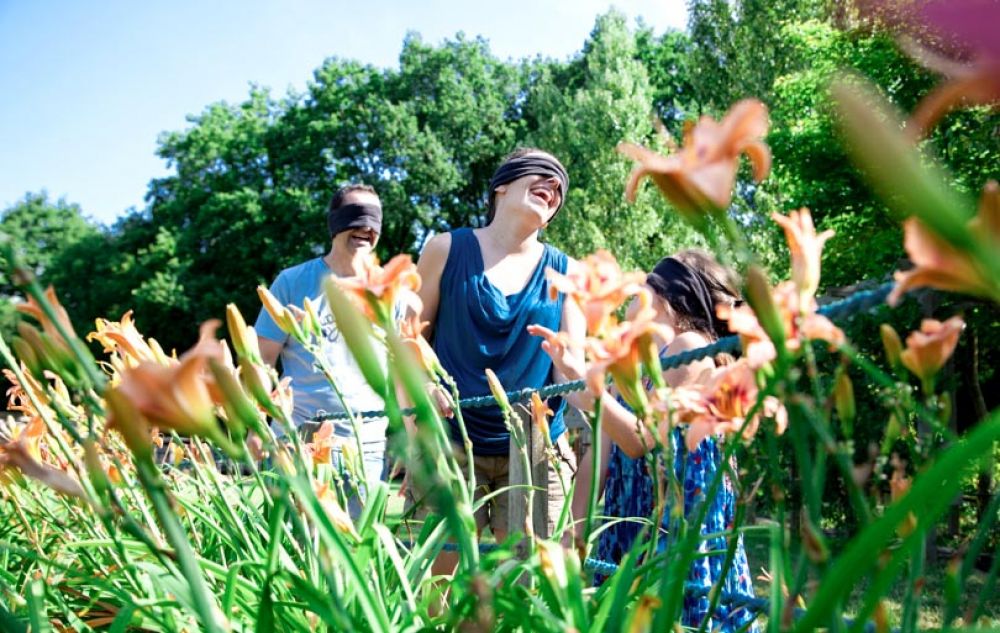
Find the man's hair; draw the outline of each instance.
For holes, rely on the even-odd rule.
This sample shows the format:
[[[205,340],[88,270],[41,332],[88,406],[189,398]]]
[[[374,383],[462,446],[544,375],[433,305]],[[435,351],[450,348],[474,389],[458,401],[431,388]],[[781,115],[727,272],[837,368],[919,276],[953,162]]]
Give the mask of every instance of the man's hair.
[[[348,194],[358,192],[370,193],[378,197],[378,194],[372,186],[362,183],[350,183],[339,188],[333,195],[328,208],[328,212],[333,211],[341,207],[344,203],[344,199]]]
[[[506,163],[511,160],[533,154],[543,154],[555,158],[555,156],[544,150],[534,147],[518,147],[508,154],[501,160],[500,165]],[[488,212],[486,226],[493,222],[496,211],[496,193],[495,189],[491,189],[488,193],[488,201],[487,208]],[[566,191],[561,193],[565,198]]]

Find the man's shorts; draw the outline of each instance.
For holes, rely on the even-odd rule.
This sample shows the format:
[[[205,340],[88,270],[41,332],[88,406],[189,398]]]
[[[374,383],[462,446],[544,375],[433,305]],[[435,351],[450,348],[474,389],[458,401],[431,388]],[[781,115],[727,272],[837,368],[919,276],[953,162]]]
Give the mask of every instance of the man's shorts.
[[[564,433],[552,448],[555,453],[555,459],[551,459],[551,451],[546,451],[546,482],[533,482],[536,487],[545,487],[547,491],[547,515],[546,522],[547,536],[553,534],[565,504],[570,502],[565,495],[571,488],[576,470],[576,458]],[[473,455],[476,488],[474,499],[477,500],[499,489],[509,486],[509,455]],[[488,526],[496,537],[498,533],[504,537],[509,534],[509,492],[505,492],[492,498],[475,512],[475,518],[478,531]],[[410,520],[421,522],[434,511],[423,499],[423,494],[410,483],[406,490],[406,510],[411,511]],[[466,452],[462,446],[453,442],[452,449],[462,472],[468,473]]]

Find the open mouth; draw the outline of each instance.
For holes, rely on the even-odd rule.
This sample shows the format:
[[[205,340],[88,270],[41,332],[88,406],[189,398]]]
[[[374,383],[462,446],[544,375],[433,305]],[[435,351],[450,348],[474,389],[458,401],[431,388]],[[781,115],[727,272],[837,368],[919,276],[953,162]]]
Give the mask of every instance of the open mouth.
[[[549,188],[536,188],[529,191],[530,195],[538,199],[544,203],[546,207],[551,206],[554,199],[554,194]]]
[[[356,247],[372,247],[374,244],[374,234],[369,231],[365,231],[361,232],[356,232],[351,234],[350,238],[352,244]]]

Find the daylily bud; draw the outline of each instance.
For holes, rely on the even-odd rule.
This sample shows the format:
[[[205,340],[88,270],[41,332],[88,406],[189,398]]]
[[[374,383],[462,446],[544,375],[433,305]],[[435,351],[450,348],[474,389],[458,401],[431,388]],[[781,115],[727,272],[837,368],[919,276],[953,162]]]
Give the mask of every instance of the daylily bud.
[[[502,409],[507,410],[512,409],[503,386],[496,375],[491,369],[487,368],[485,373],[490,390],[493,396]]]
[[[44,368],[37,355],[34,349],[25,339],[15,336],[11,342],[11,346],[15,355],[24,365],[32,376],[37,380],[44,380]]]
[[[890,629],[887,609],[885,604],[885,600],[879,599],[873,613],[873,619],[875,626],[875,633],[889,633]]]
[[[785,331],[783,323],[773,299],[772,289],[765,273],[761,268],[755,265],[751,265],[748,270],[746,278],[746,294],[748,302],[753,309],[759,323],[774,345],[779,354],[784,349]]]
[[[235,304],[229,303],[226,308],[227,327],[235,350],[239,357],[247,357],[257,362],[261,362],[259,347],[256,334],[252,327],[248,327],[242,315]]]
[[[906,475],[901,461],[895,459],[895,466],[893,474],[890,480],[890,495],[893,502],[896,502],[903,498],[909,491],[912,483],[910,477]],[[896,530],[898,535],[902,538],[904,538],[913,532],[917,526],[917,516],[911,511],[899,525]]]
[[[542,572],[552,584],[560,589],[565,589],[568,584],[568,579],[566,571],[565,557],[565,553],[563,549],[559,544],[544,540],[539,540],[537,543],[538,547],[539,565]]]
[[[648,594],[643,594],[639,599],[638,604],[635,610],[630,624],[628,630],[629,633],[647,633],[651,628],[655,612],[662,606],[662,602],[658,597]]]
[[[303,304],[305,316],[302,325],[305,332],[317,338],[322,338],[322,331],[321,324],[317,308],[314,302],[308,297],[306,297]]]
[[[332,278],[327,277],[323,283],[327,300],[335,319],[337,327],[368,383],[377,394],[385,394],[387,387],[387,380],[384,368],[375,350],[373,343],[373,333],[371,324],[357,309]]]
[[[240,374],[240,378],[244,386],[257,403],[261,407],[269,411],[274,405],[270,397],[272,387],[270,378],[266,369],[255,363],[248,358],[242,357],[238,360]]]
[[[335,529],[345,536],[349,536],[356,540],[361,540],[357,532],[349,514],[345,511],[338,501],[336,493],[327,483],[317,485],[315,493],[323,508]]]
[[[894,328],[887,323],[883,323],[880,327],[880,332],[883,345],[885,350],[886,358],[891,368],[896,372],[902,365],[900,358],[902,351],[902,343],[898,334]]]
[[[890,450],[893,444],[900,436],[902,432],[902,426],[896,413],[891,413],[884,434],[881,453],[886,454]]]
[[[256,408],[244,392],[236,378],[230,370],[214,359],[209,359],[209,368],[223,397],[222,406],[226,409],[230,432],[236,437],[241,439],[246,433],[246,427],[256,427],[258,423],[258,414]]]
[[[853,430],[853,423],[856,416],[856,407],[853,386],[847,371],[842,367],[838,369],[834,387],[835,403],[835,407],[846,437],[851,437]]]
[[[108,389],[104,396],[108,411],[108,427],[113,428],[121,434],[126,444],[133,453],[137,459],[146,459],[153,456],[150,426],[146,420],[126,396],[115,389]]]
[[[104,494],[110,486],[109,477],[102,465],[98,454],[94,440],[89,439],[84,442],[84,462],[90,479],[99,497],[103,497]]]
[[[264,308],[282,331],[299,341],[304,339],[302,331],[297,321],[291,311],[279,302],[267,288],[263,286],[258,286],[257,291],[258,295],[262,302]]]

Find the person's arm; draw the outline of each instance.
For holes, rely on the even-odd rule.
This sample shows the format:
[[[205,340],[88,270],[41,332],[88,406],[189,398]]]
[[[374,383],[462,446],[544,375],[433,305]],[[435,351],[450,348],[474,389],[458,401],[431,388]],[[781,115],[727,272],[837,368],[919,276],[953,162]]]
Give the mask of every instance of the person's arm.
[[[440,298],[440,283],[450,250],[452,236],[448,233],[443,233],[435,236],[428,241],[417,262],[417,270],[421,278],[421,287],[418,295],[422,304],[421,321],[430,323],[424,334],[428,341],[432,339]]]
[[[444,233],[431,238],[425,246],[417,262],[417,270],[421,278],[421,285],[418,295],[419,300],[411,309],[421,306],[420,321],[429,323],[423,334],[428,341],[432,340],[440,299],[440,283],[450,250],[451,242],[451,233]],[[452,417],[455,404],[448,393],[438,385],[431,392],[443,416]],[[397,390],[401,403],[408,407],[409,398],[401,390]],[[408,431],[414,431],[412,420],[408,417],[404,419]]]
[[[283,343],[264,337],[258,337],[258,344],[262,359],[264,362],[272,367],[276,367],[277,360],[283,347]]]

